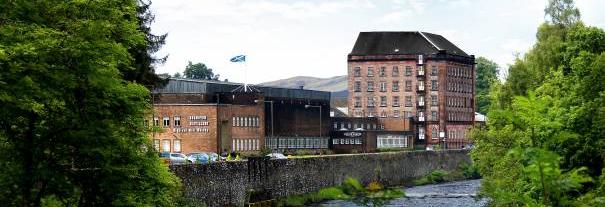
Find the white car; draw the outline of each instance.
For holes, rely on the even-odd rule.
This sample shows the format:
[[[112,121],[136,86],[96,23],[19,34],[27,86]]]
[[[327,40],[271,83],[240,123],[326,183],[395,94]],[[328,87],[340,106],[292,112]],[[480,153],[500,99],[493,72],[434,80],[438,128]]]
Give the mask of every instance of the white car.
[[[269,153],[271,154],[267,154],[266,156],[271,158],[272,159],[287,159],[287,157],[281,153]]]
[[[181,153],[171,153],[165,152],[160,154],[160,158],[162,158],[167,159],[170,164],[182,164],[189,163],[188,157],[185,155]]]

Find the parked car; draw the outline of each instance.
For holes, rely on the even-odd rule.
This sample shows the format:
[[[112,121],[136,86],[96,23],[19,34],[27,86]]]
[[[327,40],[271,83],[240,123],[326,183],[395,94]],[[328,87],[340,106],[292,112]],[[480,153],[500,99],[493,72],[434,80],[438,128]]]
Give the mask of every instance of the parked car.
[[[272,159],[287,159],[287,158],[284,154],[280,153],[269,153],[271,154],[267,154],[266,156],[271,158]]]
[[[211,152],[191,152],[193,153],[188,153],[187,155],[188,157],[195,154],[204,154],[208,156],[208,162],[215,162],[219,161],[220,157],[217,153]]]
[[[166,161],[170,164],[184,164],[189,162],[186,155],[185,155],[181,153],[176,153],[162,152],[164,153],[160,153],[160,159],[168,160]]]
[[[191,163],[202,164],[209,163],[210,161],[210,157],[208,154],[199,152],[200,153],[188,153],[187,155],[188,159]]]

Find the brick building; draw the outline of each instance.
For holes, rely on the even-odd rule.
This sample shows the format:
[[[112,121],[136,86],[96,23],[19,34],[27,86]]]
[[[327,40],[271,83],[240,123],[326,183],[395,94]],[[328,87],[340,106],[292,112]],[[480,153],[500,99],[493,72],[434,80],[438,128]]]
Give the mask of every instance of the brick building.
[[[427,146],[438,145],[449,148],[460,148],[467,143],[467,131],[473,124],[475,108],[474,104],[475,82],[474,56],[466,53],[440,35],[422,32],[361,32],[351,52],[348,56],[348,111],[350,116],[359,117],[377,117],[379,123],[383,123],[385,130],[399,131],[401,127],[398,120],[410,117],[414,118],[417,145],[427,144]]]
[[[152,135],[154,146],[158,151],[175,152],[211,152],[236,151],[240,152],[257,151],[263,147],[287,149],[308,148],[306,149],[328,148],[329,112],[329,92],[307,90],[266,87],[253,87],[252,91],[237,91],[241,84],[203,80],[171,79],[165,87],[152,91],[154,109],[151,118],[151,123],[154,128]]]
[[[339,153],[364,152],[374,152],[378,149],[392,149],[396,148],[400,149],[409,148],[413,148],[414,135],[411,119],[394,119],[387,122],[376,117],[332,117],[332,129],[330,133],[331,140],[330,147],[334,152]],[[391,126],[396,124],[397,127]],[[396,128],[399,130],[392,130]]]

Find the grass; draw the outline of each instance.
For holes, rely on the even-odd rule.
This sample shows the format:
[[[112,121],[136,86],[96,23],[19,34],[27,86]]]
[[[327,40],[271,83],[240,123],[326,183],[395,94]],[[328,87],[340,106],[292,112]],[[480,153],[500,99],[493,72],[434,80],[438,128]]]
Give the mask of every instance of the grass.
[[[297,195],[289,196],[284,199],[278,200],[277,206],[302,206],[307,203],[315,203],[328,200],[339,200],[350,199],[350,197],[345,194],[340,188],[336,187],[325,188],[320,190],[321,191],[301,195]]]

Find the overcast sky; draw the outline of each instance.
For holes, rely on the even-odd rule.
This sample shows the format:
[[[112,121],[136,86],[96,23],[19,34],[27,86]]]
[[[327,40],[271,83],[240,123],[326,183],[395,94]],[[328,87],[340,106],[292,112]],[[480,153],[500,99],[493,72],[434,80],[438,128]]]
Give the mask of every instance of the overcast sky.
[[[297,76],[329,77],[346,74],[346,56],[351,50],[360,31],[423,31],[443,35],[467,53],[486,57],[496,62],[505,70],[513,60],[515,52],[522,54],[534,44],[536,28],[544,19],[545,0],[403,0],[368,1],[364,0],[320,0],[314,1],[292,0],[273,1],[267,0],[153,0],[152,9],[157,18],[152,27],[154,34],[168,33],[166,43],[158,54],[170,56],[166,63],[158,67],[157,73],[169,73],[182,72],[188,61],[204,63],[225,78],[237,82],[244,82],[244,67],[248,67],[247,77],[248,83],[257,83]],[[605,28],[605,0],[577,0],[575,5],[581,10],[582,20],[588,25]],[[239,54],[247,55],[247,65],[228,62],[230,58]]]

